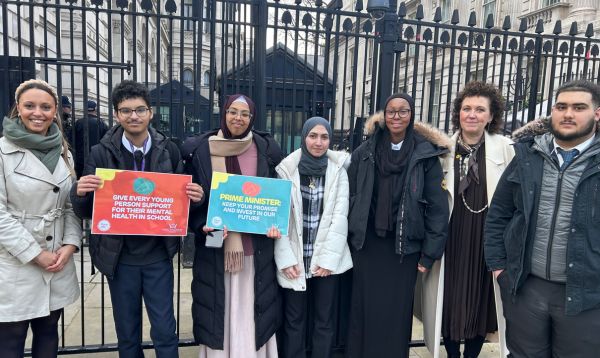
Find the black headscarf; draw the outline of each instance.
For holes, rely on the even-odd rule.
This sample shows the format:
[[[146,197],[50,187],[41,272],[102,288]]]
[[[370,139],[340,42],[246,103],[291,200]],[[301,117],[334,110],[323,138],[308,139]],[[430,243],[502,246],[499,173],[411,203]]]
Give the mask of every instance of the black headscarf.
[[[221,113],[220,128],[225,139],[240,139],[246,137],[252,129],[256,115],[254,102],[248,97],[242,94],[235,94],[229,96],[223,106]],[[247,102],[251,116],[248,128],[240,135],[234,137],[227,126],[226,119],[227,111],[232,104],[241,96]],[[238,156],[232,156],[228,157],[227,156],[225,161],[227,172],[233,174],[242,174],[237,157]]]
[[[301,149],[302,153],[298,168],[300,174],[310,176],[324,176],[327,170],[328,160],[326,153],[320,157],[313,156],[308,150],[306,146],[306,139],[309,133],[315,126],[320,125],[324,126],[327,131],[330,138],[332,138],[332,130],[328,121],[321,117],[312,117],[305,122],[303,126],[302,133]]]
[[[391,136],[386,124],[378,133],[378,137],[376,141],[375,155],[376,169],[378,173],[377,184],[377,200],[375,208],[375,229],[378,236],[385,237],[387,233],[394,230],[398,209],[401,203],[408,166],[414,147],[414,138],[413,134],[415,113],[414,112],[414,101],[411,96],[403,93],[397,93],[389,97],[386,101],[384,111],[391,100],[401,98],[407,101],[411,109],[410,118],[401,147],[400,151],[395,151],[391,149]]]

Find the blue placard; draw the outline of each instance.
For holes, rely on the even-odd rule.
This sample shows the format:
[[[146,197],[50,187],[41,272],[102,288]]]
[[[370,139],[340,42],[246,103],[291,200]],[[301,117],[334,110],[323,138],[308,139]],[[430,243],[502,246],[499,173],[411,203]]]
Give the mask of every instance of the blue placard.
[[[273,225],[277,227],[282,235],[288,235],[288,229],[291,200],[290,201],[292,183],[288,180],[238,175],[213,171],[207,219],[207,226],[222,230],[225,225],[229,231],[248,233],[265,234]]]

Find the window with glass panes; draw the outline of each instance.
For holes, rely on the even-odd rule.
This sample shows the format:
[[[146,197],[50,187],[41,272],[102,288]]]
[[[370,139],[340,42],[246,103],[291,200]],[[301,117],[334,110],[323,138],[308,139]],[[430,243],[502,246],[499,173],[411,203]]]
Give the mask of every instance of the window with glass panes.
[[[482,25],[485,26],[489,14],[492,14],[494,18],[494,22],[496,19],[496,0],[483,0],[483,10]]]

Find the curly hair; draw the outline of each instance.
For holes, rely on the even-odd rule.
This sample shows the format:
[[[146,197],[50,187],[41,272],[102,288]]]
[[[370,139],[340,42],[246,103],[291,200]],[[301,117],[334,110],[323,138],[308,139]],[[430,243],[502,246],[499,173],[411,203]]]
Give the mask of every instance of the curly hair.
[[[463,101],[466,97],[484,97],[489,99],[490,103],[490,111],[492,118],[488,128],[488,132],[493,134],[502,133],[503,125],[503,118],[505,107],[505,100],[496,86],[480,81],[474,81],[466,84],[462,91],[459,92],[453,103],[452,117],[451,120],[455,131],[460,129],[460,113]]]
[[[145,102],[147,106],[151,108],[149,92],[146,86],[140,83],[130,80],[124,80],[115,86],[112,92],[112,102],[115,113],[118,109],[118,105],[122,102],[129,99],[141,98]]]

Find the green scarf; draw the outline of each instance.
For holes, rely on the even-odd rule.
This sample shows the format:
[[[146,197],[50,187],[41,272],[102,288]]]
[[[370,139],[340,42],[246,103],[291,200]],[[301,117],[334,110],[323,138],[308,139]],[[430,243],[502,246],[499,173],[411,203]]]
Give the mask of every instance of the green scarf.
[[[12,119],[5,117],[3,121],[3,136],[16,145],[29,150],[46,166],[51,173],[53,174],[62,152],[63,137],[56,123],[52,123],[45,136],[29,132],[23,124],[20,118],[16,118]]]

